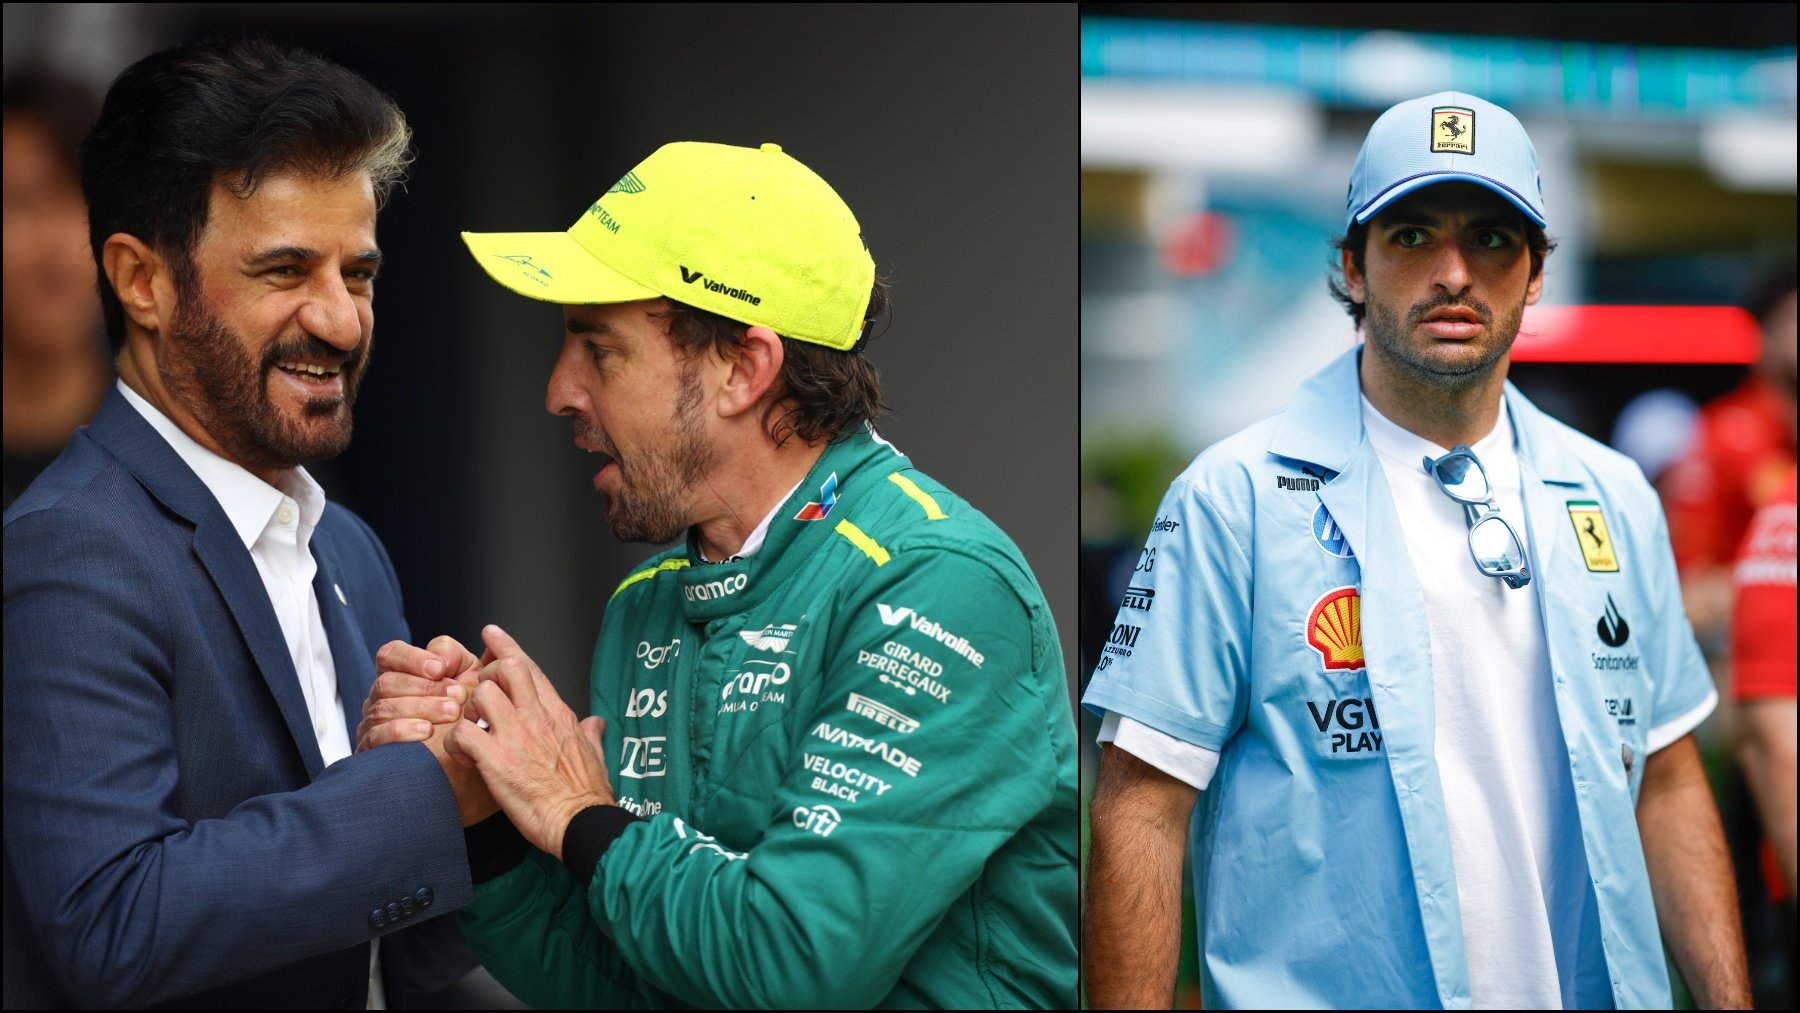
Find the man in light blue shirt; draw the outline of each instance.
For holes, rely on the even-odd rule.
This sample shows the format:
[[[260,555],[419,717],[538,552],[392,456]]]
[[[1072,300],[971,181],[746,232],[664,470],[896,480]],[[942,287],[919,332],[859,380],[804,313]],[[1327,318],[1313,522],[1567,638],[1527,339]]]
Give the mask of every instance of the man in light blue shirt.
[[[1504,379],[1522,311],[1540,295],[1547,223],[1532,143],[1511,113],[1468,94],[1445,92],[1395,105],[1374,124],[1351,177],[1340,295],[1366,339],[1304,384],[1286,411],[1214,445],[1175,480],[1158,514],[1084,702],[1103,716],[1101,773],[1093,804],[1084,952],[1090,1003],[1097,1008],[1168,1005],[1179,944],[1182,846],[1192,846],[1205,1004],[1228,1007],[1640,1008],[1671,1003],[1658,921],[1699,1005],[1726,1008],[1749,1001],[1737,907],[1718,818],[1691,733],[1718,700],[1684,614],[1659,501],[1634,464],[1540,412]]]

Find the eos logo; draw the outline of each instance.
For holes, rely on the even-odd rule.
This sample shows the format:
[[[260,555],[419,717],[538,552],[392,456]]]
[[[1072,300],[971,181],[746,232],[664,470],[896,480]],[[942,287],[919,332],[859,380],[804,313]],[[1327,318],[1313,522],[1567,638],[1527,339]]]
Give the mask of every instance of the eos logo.
[[[641,661],[645,670],[652,670],[660,666],[666,660],[670,660],[679,656],[681,642],[678,637],[666,645],[654,646],[647,642],[640,642],[636,649],[636,657]]]
[[[744,588],[747,583],[747,574],[739,574],[726,578],[684,587],[684,592],[688,601],[700,601],[711,600],[728,596]]]
[[[641,689],[633,688],[629,697],[625,714],[627,718],[638,717],[661,717],[666,713],[668,690],[657,691],[652,689]]]

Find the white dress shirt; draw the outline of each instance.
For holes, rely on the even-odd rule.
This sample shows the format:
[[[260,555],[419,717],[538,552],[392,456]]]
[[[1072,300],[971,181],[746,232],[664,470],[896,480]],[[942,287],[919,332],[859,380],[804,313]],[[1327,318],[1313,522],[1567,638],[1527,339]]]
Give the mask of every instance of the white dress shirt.
[[[129,404],[155,429],[214,496],[255,563],[283,634],[323,762],[328,766],[350,755],[352,750],[333,659],[312,584],[318,568],[309,541],[323,513],[326,499],[321,486],[301,467],[278,473],[273,487],[242,467],[204,447],[122,381],[117,386]],[[369,1009],[385,1009],[385,998],[380,981],[377,946],[371,946]],[[336,596],[344,597],[343,588],[333,585]]]

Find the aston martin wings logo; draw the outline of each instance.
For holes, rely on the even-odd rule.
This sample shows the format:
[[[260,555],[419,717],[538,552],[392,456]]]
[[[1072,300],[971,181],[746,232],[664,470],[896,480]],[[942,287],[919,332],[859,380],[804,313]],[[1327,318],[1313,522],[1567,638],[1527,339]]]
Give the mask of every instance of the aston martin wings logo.
[[[797,629],[797,624],[768,625],[762,629],[741,631],[738,635],[748,644],[756,649],[772,653],[781,653],[786,650]]]

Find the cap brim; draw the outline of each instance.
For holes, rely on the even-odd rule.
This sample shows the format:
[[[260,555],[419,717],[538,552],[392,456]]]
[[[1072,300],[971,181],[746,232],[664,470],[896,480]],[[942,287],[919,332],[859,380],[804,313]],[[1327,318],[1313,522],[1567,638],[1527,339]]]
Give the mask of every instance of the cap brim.
[[[599,262],[565,232],[529,233],[480,233],[462,232],[462,236],[478,264],[498,283],[521,296],[564,305],[617,303],[659,298],[661,293],[633,282]]]
[[[1354,215],[1354,221],[1359,224],[1365,224],[1396,200],[1424,187],[1457,181],[1473,183],[1490,190],[1505,199],[1539,227],[1548,227],[1544,216],[1521,197],[1506,187],[1482,176],[1452,171],[1428,173],[1397,185],[1383,193]]]

